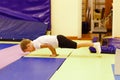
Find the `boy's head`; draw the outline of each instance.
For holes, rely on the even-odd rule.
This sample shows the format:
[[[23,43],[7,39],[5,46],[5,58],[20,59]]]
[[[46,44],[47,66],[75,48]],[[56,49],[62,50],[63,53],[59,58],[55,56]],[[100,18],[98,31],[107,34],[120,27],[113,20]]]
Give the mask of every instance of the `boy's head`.
[[[33,45],[31,40],[27,39],[23,39],[20,43],[20,48],[21,46],[22,51],[27,52],[31,52],[35,50],[34,46]]]

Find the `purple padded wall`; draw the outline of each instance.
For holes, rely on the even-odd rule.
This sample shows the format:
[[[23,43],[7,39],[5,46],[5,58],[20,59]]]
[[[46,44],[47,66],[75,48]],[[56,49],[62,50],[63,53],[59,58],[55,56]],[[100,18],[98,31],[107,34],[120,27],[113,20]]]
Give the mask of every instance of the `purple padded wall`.
[[[35,21],[41,22],[45,24],[48,24],[50,29],[50,0],[1,0],[0,3],[0,14],[4,15],[5,16],[11,17],[11,18],[24,20]]]
[[[42,35],[45,35],[47,30],[47,25],[43,23],[39,22],[28,21],[22,20],[13,19],[6,17],[0,16],[0,38],[3,40],[20,40],[24,38],[28,38],[32,40],[37,38],[38,37]]]

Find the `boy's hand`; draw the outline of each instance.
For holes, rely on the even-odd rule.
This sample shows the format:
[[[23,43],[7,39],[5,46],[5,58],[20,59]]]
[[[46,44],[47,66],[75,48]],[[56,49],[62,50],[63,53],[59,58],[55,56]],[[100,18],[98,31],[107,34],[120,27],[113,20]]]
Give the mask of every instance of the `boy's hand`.
[[[50,55],[50,57],[55,57],[60,55],[58,54],[54,54]]]

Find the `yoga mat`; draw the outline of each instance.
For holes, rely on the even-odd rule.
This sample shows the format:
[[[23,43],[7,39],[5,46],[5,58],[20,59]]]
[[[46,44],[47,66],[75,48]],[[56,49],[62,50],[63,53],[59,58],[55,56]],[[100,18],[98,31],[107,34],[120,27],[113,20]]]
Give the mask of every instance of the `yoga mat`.
[[[0,50],[0,69],[6,66],[15,61],[19,59],[24,55],[19,45],[13,45],[15,46],[8,47]]]
[[[15,45],[17,44],[10,44],[0,43],[0,50],[5,48],[10,47]]]
[[[54,74],[57,69],[59,69],[59,68],[65,60],[65,58],[23,58],[25,57],[22,58],[11,64],[7,66],[0,70],[0,80],[49,80],[53,74]]]
[[[115,75],[114,72],[114,67],[115,67],[113,63],[112,65],[112,69],[114,77],[115,80],[120,80],[120,75]]]

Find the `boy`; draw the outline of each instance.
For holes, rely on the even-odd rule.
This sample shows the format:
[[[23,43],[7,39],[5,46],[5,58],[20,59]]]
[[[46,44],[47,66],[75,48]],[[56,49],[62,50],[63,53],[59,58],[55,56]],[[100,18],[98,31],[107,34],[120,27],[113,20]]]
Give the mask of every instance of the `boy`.
[[[49,56],[54,57],[58,56],[58,54],[56,52],[55,48],[59,47],[62,48],[74,48],[74,49],[82,47],[92,46],[96,48],[97,53],[101,53],[101,49],[100,44],[99,42],[93,43],[92,42],[82,43],[79,44],[71,40],[66,38],[65,36],[61,35],[55,35],[57,36],[49,35],[45,35],[41,36],[36,39],[32,41],[28,39],[23,39],[20,44],[21,49],[25,52],[31,52],[37,50],[35,49],[45,48],[49,48],[52,53],[53,54]]]

